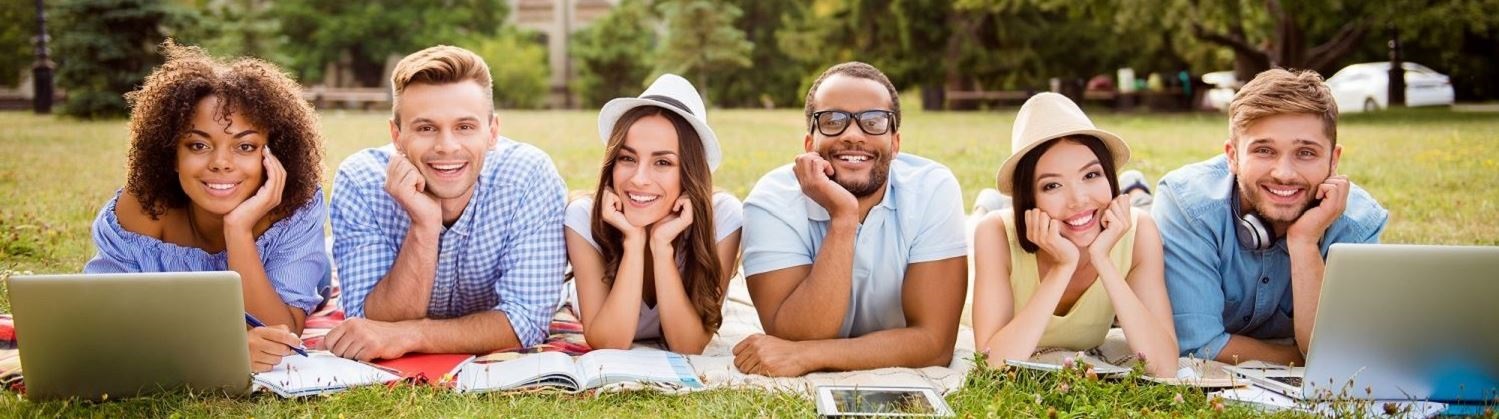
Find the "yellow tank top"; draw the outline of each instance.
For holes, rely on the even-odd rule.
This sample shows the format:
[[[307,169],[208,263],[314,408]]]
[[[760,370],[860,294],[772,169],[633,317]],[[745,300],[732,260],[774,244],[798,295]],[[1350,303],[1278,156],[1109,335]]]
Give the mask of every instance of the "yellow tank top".
[[[1072,350],[1086,350],[1094,348],[1102,344],[1115,318],[1115,313],[1106,291],[1101,281],[1095,280],[1064,316],[1052,316],[1039,343],[1037,348],[1050,347],[1066,348]],[[1011,265],[1010,280],[1013,298],[1013,307],[1016,312],[1022,309],[1036,291],[1040,280],[1036,255],[1024,251],[1020,246],[1011,209],[1002,214],[1011,253]],[[1110,252],[1109,257],[1122,275],[1127,275],[1132,266],[1133,244],[1141,210],[1132,207],[1131,212],[1132,222],[1131,227]]]

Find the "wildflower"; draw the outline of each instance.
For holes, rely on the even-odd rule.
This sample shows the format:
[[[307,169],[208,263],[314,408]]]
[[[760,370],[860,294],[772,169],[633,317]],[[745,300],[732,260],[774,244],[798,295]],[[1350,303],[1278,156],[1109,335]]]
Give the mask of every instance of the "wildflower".
[[[1400,412],[1399,406],[1395,403],[1384,403],[1382,407],[1386,415],[1391,415],[1391,416],[1395,415]]]
[[[1175,404],[1181,404],[1185,402],[1184,397],[1180,394],[1182,393],[1175,393],[1172,399],[1172,403]]]
[[[1053,407],[1048,407],[1048,409],[1046,415],[1049,418],[1054,419],[1058,417],[1059,417],[1057,410]]]
[[[1067,393],[1070,389],[1070,385],[1064,382],[1059,384],[1057,388],[1057,392],[1063,394]]]
[[[1063,368],[1071,370],[1075,365],[1075,361],[1073,357],[1066,357],[1063,361]]]
[[[1099,377],[1095,369],[1091,367],[1086,369],[1084,374],[1087,379],[1093,381],[1098,381]]]

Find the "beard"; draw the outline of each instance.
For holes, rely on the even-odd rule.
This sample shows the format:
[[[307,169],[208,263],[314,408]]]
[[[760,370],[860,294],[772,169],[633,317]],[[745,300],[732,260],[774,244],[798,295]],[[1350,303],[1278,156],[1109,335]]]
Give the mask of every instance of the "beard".
[[[1263,199],[1262,194],[1267,193],[1258,184],[1246,185],[1241,183],[1239,187],[1241,195],[1244,191],[1254,191],[1248,194],[1247,199],[1250,208],[1264,221],[1273,224],[1288,225],[1293,223],[1312,206],[1312,199],[1304,199],[1300,202],[1292,206],[1278,205]],[[1305,185],[1294,185],[1303,188],[1308,197],[1316,191]]]
[[[835,171],[831,179],[847,190],[856,198],[862,198],[874,194],[884,188],[888,178],[889,170],[894,157],[889,153],[873,152],[876,156],[867,176],[865,179],[858,179],[847,176],[841,176]],[[834,161],[833,156],[845,149],[835,149],[820,153],[825,160]]]

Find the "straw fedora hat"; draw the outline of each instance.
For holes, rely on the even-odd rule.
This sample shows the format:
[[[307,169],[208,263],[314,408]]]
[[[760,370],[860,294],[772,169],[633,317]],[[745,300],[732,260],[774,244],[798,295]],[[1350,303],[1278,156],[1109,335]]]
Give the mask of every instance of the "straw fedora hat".
[[[605,104],[600,113],[598,121],[598,129],[601,140],[607,143],[617,121],[629,110],[642,106],[658,106],[682,116],[696,131],[702,142],[710,172],[717,169],[723,157],[716,136],[706,122],[707,114],[703,101],[697,91],[689,81],[675,74],[665,74],[657,78],[639,97],[616,98]]]
[[[1005,159],[997,174],[997,189],[1007,195],[1013,195],[1013,177],[1019,161],[1033,149],[1053,139],[1077,135],[1091,136],[1100,139],[1113,155],[1116,169],[1123,166],[1130,158],[1130,149],[1120,137],[1110,132],[1098,129],[1076,104],[1063,95],[1048,92],[1038,94],[1028,99],[1018,112],[1012,132],[1011,144],[1012,154]]]

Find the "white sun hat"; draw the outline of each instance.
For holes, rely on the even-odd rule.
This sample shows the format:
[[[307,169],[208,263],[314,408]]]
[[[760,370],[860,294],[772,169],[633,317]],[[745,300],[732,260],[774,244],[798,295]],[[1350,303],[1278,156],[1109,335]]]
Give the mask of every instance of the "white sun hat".
[[[607,144],[615,124],[627,111],[642,106],[657,106],[673,112],[683,117],[696,131],[702,143],[710,171],[716,170],[722,160],[722,154],[715,134],[706,122],[707,114],[703,101],[692,84],[683,77],[673,74],[664,74],[656,79],[640,96],[619,98],[614,99],[605,104],[601,110],[598,121],[598,129],[601,140]]]
[[[1131,153],[1129,147],[1118,135],[1097,128],[1076,104],[1065,96],[1055,93],[1045,92],[1031,97],[1021,107],[1012,130],[1011,144],[1012,154],[1005,159],[997,173],[997,189],[1008,195],[1013,195],[1013,177],[1019,161],[1035,148],[1053,139],[1077,135],[1083,135],[1099,138],[1113,156],[1116,170],[1129,161]]]

